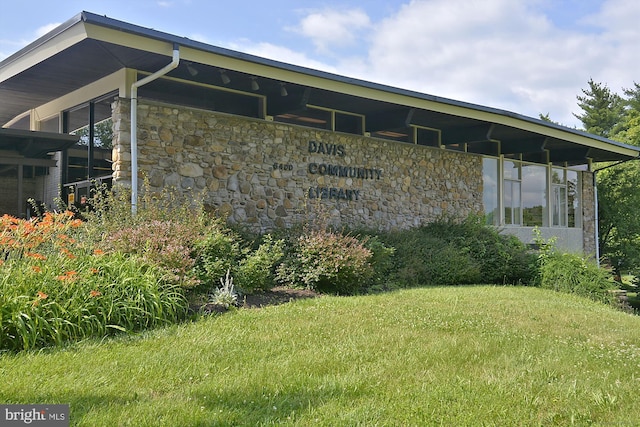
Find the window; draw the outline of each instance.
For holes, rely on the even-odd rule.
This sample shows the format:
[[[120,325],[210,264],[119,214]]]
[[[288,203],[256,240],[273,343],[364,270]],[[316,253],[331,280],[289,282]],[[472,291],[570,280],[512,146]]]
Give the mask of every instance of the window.
[[[567,214],[568,218],[567,225],[569,227],[581,227],[580,204],[580,200],[579,191],[580,187],[579,182],[579,175],[577,171],[571,170],[567,170]]]
[[[552,226],[561,226],[566,227],[568,218],[567,215],[567,196],[566,173],[565,169],[553,168],[551,177],[552,183]]]
[[[494,158],[483,158],[483,201],[485,216],[485,222],[489,225],[500,225],[499,206],[499,182],[498,159]]]
[[[496,158],[484,157],[482,166],[483,178],[483,201],[485,220],[486,224],[497,225],[535,227],[577,227],[581,227],[580,204],[580,184],[578,171],[559,167],[553,167],[505,158],[501,161]]]
[[[548,226],[547,179],[547,167],[545,166],[530,164],[522,164],[522,192],[521,196],[522,204],[523,220],[522,225],[527,226]]]
[[[112,95],[107,95],[98,99],[71,109],[63,113],[63,130],[67,133],[80,136],[78,144],[68,150],[67,176],[63,179],[64,183],[75,182],[90,179],[101,176],[106,176],[112,174],[111,157],[111,151],[113,135],[111,116],[111,105]]]
[[[522,178],[520,162],[505,160],[503,169],[504,183],[503,197],[504,205],[504,223],[508,225],[522,225],[521,194],[521,184]]]

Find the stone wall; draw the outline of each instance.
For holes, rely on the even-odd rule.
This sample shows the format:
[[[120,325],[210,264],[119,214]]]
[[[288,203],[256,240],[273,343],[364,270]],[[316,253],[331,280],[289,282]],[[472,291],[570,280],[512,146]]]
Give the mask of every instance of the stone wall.
[[[138,106],[139,178],[148,178],[152,191],[171,187],[201,198],[232,222],[243,224],[260,231],[289,226],[317,216],[336,225],[366,226],[380,229],[407,228],[446,215],[461,217],[482,211],[482,164],[480,156],[439,149],[235,116],[140,100]],[[130,104],[128,99],[117,99],[113,106],[115,138],[113,153],[114,181],[121,184],[130,184]]]
[[[593,173],[589,172],[582,172],[582,209],[583,247],[583,251],[585,255],[595,256],[596,252],[596,240],[595,219],[596,215],[595,208],[595,193],[593,183]]]

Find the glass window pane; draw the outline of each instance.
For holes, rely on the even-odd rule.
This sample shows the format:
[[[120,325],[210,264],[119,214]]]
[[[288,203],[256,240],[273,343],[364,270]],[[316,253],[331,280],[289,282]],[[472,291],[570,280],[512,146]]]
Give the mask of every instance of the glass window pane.
[[[520,182],[508,180],[504,182],[504,190],[503,194],[505,217],[505,225],[517,225],[521,224],[520,192]]]
[[[566,226],[567,222],[567,197],[566,186],[562,185],[553,185],[553,205],[552,209],[553,219],[553,226]]]
[[[513,214],[512,213],[513,219],[513,224],[522,225],[521,194],[521,183],[514,181],[512,186],[513,190],[512,196],[513,200],[512,208]]]
[[[522,196],[523,218],[523,225],[528,226],[548,226],[547,211],[548,213],[546,191],[547,193],[547,167],[536,165],[523,165],[522,170]]]
[[[498,211],[499,207],[498,188],[498,160],[494,158],[483,158],[483,201],[486,224],[493,225],[499,225],[499,218]]]
[[[552,171],[552,183],[555,184],[560,184],[564,185],[565,183],[565,170],[560,168],[553,168]]]
[[[578,171],[567,170],[567,211],[568,221],[567,225],[570,227],[580,227],[580,201],[578,179]]]
[[[521,178],[521,174],[520,163],[515,161],[505,160],[504,163],[504,179],[513,179],[518,180]]]

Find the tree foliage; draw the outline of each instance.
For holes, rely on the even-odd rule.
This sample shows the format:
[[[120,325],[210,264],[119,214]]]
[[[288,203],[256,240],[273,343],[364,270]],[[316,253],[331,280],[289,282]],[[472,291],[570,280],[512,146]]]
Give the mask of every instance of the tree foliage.
[[[611,91],[606,84],[596,83],[591,79],[588,81],[589,89],[582,89],[583,95],[577,97],[579,107],[583,110],[583,114],[574,114],[582,123],[586,131],[593,134],[609,138],[614,134],[621,121],[624,111],[625,102],[621,96]]]
[[[640,203],[640,162],[634,160],[619,164],[609,163],[596,165],[599,206],[599,218],[600,254],[618,273],[622,270],[640,272],[640,217],[637,213]],[[627,144],[640,146],[640,84],[634,82],[633,87],[622,90],[623,96],[613,93],[606,85],[589,80],[587,89],[582,90],[583,96],[577,96],[579,106],[584,113],[575,115],[582,122],[584,129],[588,132]]]

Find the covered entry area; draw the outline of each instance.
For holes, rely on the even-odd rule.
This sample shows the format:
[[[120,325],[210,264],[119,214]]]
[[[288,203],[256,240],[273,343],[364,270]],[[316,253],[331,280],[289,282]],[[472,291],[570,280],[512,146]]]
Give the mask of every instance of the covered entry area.
[[[54,168],[65,158],[62,154],[65,150],[78,142],[78,136],[44,132],[39,132],[15,129],[0,128],[0,214],[8,214],[19,217],[28,217],[28,211],[27,200],[32,199],[41,202],[48,198],[53,199],[60,189],[64,179],[59,172],[63,168]]]

